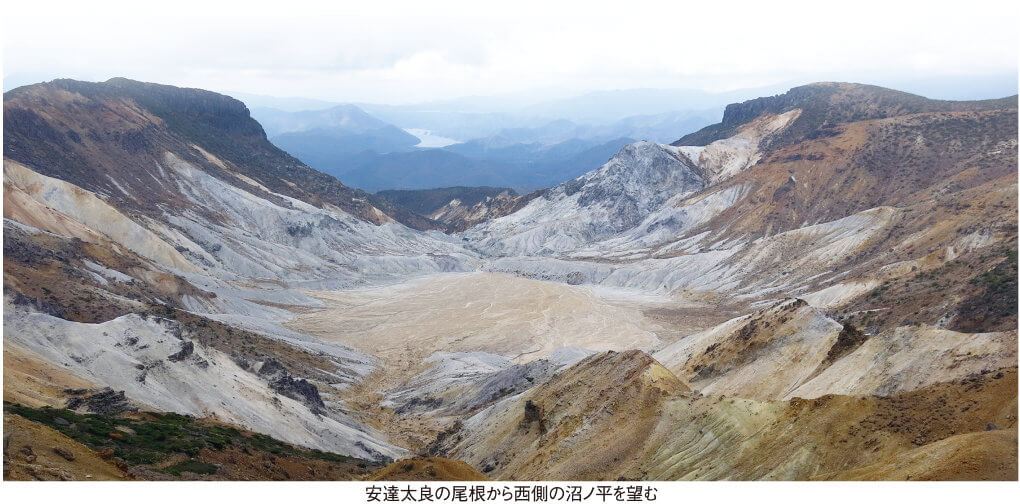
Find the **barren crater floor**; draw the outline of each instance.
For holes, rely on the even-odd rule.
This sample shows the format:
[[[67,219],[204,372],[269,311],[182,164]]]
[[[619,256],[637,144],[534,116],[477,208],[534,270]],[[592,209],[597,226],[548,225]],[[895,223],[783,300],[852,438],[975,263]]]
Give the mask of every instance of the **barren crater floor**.
[[[596,351],[634,349],[651,350],[661,346],[664,340],[672,339],[674,332],[646,315],[643,310],[656,304],[646,296],[630,300],[617,293],[610,295],[588,288],[485,272],[432,275],[396,285],[340,291],[314,291],[309,294],[325,303],[325,308],[300,313],[288,324],[291,328],[333,342],[337,342],[378,357],[388,365],[404,362],[415,364],[435,352],[484,352],[506,356],[518,364],[549,356],[560,347],[578,347]]]

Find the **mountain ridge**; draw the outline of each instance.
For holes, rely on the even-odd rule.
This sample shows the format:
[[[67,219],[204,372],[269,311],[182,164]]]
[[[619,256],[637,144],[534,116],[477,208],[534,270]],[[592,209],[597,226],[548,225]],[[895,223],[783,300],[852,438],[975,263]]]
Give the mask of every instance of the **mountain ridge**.
[[[100,189],[107,194],[127,195],[107,178],[108,171],[113,170],[115,178],[156,195],[155,200],[134,201],[142,211],[153,212],[163,190],[158,186],[160,175],[151,171],[145,182],[139,176],[117,176],[116,170],[148,170],[153,159],[158,160],[164,145],[231,183],[246,189],[266,194],[266,190],[304,200],[316,206],[333,204],[365,221],[381,224],[386,211],[415,228],[426,229],[436,226],[427,220],[344,185],[331,176],[315,171],[270,143],[262,127],[250,117],[247,107],[238,100],[208,91],[146,83],[117,78],[102,83],[62,80],[22,87],[5,93],[4,156],[18,161],[86,188]],[[78,121],[79,111],[90,111],[89,121]],[[110,127],[114,129],[112,142],[108,141]],[[210,154],[219,159],[215,162],[205,155]],[[370,201],[384,208],[377,211]],[[38,114],[44,110],[48,119]],[[55,93],[65,93],[57,99]]]
[[[687,145],[704,145],[731,135],[737,127],[744,124],[766,112],[778,114],[797,108],[805,110],[800,119],[790,127],[789,138],[777,143],[776,148],[798,141],[812,134],[827,134],[818,131],[828,124],[886,118],[917,113],[930,112],[991,109],[1016,106],[1017,95],[997,99],[961,101],[929,99],[921,96],[877,86],[852,83],[818,82],[792,88],[785,93],[767,97],[762,97],[727,105],[721,121],[683,137],[672,144],[676,146]]]

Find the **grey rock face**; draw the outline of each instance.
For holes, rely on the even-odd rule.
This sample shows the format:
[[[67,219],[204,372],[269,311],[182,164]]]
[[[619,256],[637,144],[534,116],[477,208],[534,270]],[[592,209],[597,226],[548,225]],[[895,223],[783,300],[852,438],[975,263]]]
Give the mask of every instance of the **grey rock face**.
[[[708,184],[697,167],[686,157],[672,147],[650,142],[638,142],[626,146],[600,168],[550,189],[513,214],[487,222],[468,230],[463,235],[471,245],[484,253],[503,255],[545,255],[575,250],[589,243],[635,227],[651,214],[673,200],[703,189]]]
[[[127,401],[124,391],[115,391],[109,387],[94,391],[83,389],[76,389],[64,391],[74,396],[67,399],[66,404],[67,408],[72,410],[83,409],[92,413],[107,414],[114,414],[133,409]]]

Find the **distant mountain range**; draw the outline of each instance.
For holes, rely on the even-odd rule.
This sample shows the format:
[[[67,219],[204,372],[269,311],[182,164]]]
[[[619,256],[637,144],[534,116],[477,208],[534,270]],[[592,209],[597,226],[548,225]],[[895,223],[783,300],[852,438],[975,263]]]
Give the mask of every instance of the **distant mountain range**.
[[[310,133],[301,137],[307,144],[299,144],[295,138],[276,138],[277,145],[288,150],[307,163],[356,187],[372,192],[388,189],[427,189],[456,186],[496,186],[513,187],[525,192],[551,185],[578,175],[605,162],[619,149],[634,140],[623,138],[603,143],[578,140],[548,147],[535,144],[518,144],[500,149],[482,150],[465,155],[454,150],[456,145],[441,149],[420,149],[379,154],[373,151],[364,151],[358,154],[329,158],[330,146],[338,144],[326,142],[314,143],[317,135]]]
[[[333,129],[349,132],[353,134],[363,134],[394,126],[370,115],[355,105],[345,104],[322,110],[308,110],[289,112],[272,108],[259,107],[251,109],[252,117],[259,121],[270,138],[283,134],[321,129]]]
[[[452,186],[480,185],[509,186],[525,191],[554,185],[599,166],[623,146],[636,140],[670,141],[718,120],[722,110],[677,111],[644,116],[630,116],[608,124],[594,125],[578,124],[566,119],[551,120],[535,126],[501,128],[493,134],[453,143],[439,148],[424,148],[421,139],[408,131],[427,131],[431,134],[486,133],[492,124],[503,123],[489,114],[475,114],[468,132],[441,125],[441,130],[424,130],[410,127],[422,124],[409,122],[401,128],[372,116],[356,106],[347,104],[326,109],[290,112],[269,108],[254,108],[251,115],[262,123],[272,143],[314,168],[342,179],[349,185],[369,191],[388,189],[423,189]],[[422,136],[431,142],[435,139]]]

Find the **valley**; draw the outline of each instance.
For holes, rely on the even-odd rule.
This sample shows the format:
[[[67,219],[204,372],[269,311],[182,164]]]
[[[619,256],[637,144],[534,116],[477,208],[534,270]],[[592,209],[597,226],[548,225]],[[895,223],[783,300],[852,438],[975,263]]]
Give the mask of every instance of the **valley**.
[[[1017,98],[949,103],[862,84],[816,83],[726,107],[722,120],[670,143],[627,142],[607,161],[552,187],[522,194],[497,187],[369,194],[312,168],[276,146],[241,101],[206,91],[115,79],[100,83],[61,80],[14,89],[4,95],[4,421],[17,431],[16,444],[48,450],[45,458],[5,448],[5,479],[81,478],[89,469],[48,456],[54,443],[97,465],[94,476],[112,479],[361,479],[634,480],[1017,479]],[[386,128],[348,110],[326,117],[347,135]],[[281,136],[299,116],[279,116],[273,127]],[[178,445],[148,434],[165,430],[187,438]]]

